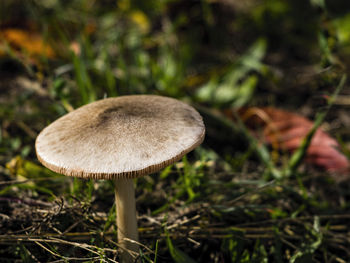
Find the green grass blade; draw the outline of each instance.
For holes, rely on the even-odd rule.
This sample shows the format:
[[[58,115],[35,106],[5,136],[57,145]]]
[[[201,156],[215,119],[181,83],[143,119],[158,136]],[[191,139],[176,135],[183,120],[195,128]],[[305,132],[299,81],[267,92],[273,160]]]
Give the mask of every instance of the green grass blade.
[[[299,166],[303,160],[307,153],[307,150],[315,133],[320,126],[323,122],[326,116],[334,102],[337,96],[341,90],[344,86],[346,81],[346,75],[344,74],[341,79],[335,91],[328,101],[328,105],[324,111],[317,114],[316,117],[314,124],[312,128],[303,140],[300,146],[294,153],[290,159],[290,160],[287,167],[284,172],[285,176],[290,176],[294,173]]]
[[[172,258],[177,263],[193,263],[197,262],[195,261],[184,252],[179,249],[175,246],[173,244],[168,234],[167,239],[167,245]]]

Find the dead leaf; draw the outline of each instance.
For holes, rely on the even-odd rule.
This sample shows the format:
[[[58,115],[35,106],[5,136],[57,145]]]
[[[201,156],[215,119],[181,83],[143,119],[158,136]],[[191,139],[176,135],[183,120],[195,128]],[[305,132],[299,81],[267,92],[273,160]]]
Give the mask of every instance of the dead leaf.
[[[297,114],[282,110],[270,107],[261,108],[254,107],[239,109],[237,112],[244,122],[246,126],[250,129],[257,138],[271,145],[274,149],[292,152],[298,148],[305,137],[313,127],[313,122],[306,118]],[[350,164],[348,159],[340,151],[338,142],[324,131],[319,128],[314,135],[309,146],[306,156],[305,161],[310,164],[318,167],[328,172],[342,173],[346,173],[350,171]],[[233,114],[226,110],[225,114],[233,119]]]
[[[49,58],[54,58],[55,54],[52,48],[46,43],[41,35],[36,32],[13,28],[3,29],[0,33],[0,55],[6,53],[5,49],[7,44],[13,49],[19,51],[24,52],[31,57],[36,57],[43,56]]]

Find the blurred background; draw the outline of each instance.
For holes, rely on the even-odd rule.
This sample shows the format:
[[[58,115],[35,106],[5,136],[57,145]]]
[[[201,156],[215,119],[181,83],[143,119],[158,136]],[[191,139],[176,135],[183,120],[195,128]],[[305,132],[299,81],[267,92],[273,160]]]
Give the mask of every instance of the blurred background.
[[[140,255],[142,262],[344,262],[350,261],[349,240],[350,194],[349,190],[350,92],[347,76],[350,64],[350,2],[345,0],[191,0],[142,1],[126,0],[114,1],[2,0],[0,5],[0,256],[6,262],[42,262],[48,259],[54,262],[82,260],[113,262],[119,258],[113,242],[114,230],[113,187],[110,182],[84,181],[65,177],[49,171],[38,163],[34,149],[36,135],[52,121],[82,105],[102,98],[132,94],[155,94],[173,97],[194,105],[203,116],[207,127],[207,139],[201,147],[177,164],[152,177],[138,179],[137,197],[141,241],[146,247]],[[285,148],[269,137],[270,123],[290,122],[280,133],[294,137],[298,143],[285,138]],[[301,143],[312,127],[317,131],[322,125],[323,131],[315,133],[323,144],[309,139]],[[76,245],[89,244],[90,253]],[[257,115],[261,120],[248,118]]]

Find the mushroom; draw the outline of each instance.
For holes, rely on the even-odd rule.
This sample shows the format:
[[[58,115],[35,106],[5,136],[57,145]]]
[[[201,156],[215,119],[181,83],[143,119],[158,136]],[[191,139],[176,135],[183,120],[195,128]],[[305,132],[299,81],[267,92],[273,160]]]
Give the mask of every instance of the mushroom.
[[[204,140],[205,129],[202,118],[194,108],[176,99],[153,95],[132,95],[100,100],[83,106],[69,113],[55,121],[41,131],[36,140],[35,146],[38,159],[46,167],[56,172],[69,176],[98,179],[107,179],[115,181],[115,191],[118,235],[118,242],[122,249],[122,262],[130,262],[134,259],[131,254],[139,250],[135,202],[135,194],[133,178],[151,174],[177,161],[200,144]]]

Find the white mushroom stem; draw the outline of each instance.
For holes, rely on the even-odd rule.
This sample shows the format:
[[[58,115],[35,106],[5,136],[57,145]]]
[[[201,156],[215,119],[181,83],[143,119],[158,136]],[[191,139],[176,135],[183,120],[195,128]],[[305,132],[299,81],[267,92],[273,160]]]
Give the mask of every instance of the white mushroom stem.
[[[138,253],[139,247],[137,243],[125,240],[125,238],[138,242],[138,233],[136,216],[135,193],[134,187],[134,183],[132,179],[115,179],[115,191],[117,219],[118,237],[118,242],[123,250],[122,255],[122,262],[134,262],[132,255],[128,252],[132,251]]]

